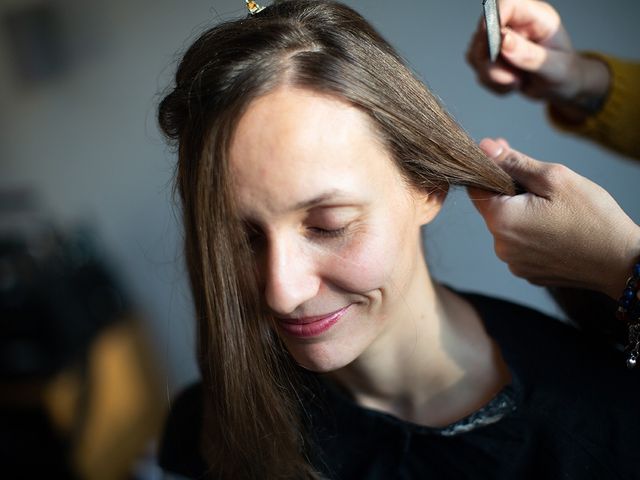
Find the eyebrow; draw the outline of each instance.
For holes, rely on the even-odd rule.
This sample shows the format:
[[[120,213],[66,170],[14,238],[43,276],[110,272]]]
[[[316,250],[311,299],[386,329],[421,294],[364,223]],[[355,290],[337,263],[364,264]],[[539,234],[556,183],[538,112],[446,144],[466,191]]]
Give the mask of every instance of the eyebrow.
[[[339,199],[344,199],[349,198],[349,196],[346,192],[336,189],[335,189],[320,194],[312,198],[298,202],[292,207],[292,211],[296,211],[305,209],[309,209],[328,202]]]

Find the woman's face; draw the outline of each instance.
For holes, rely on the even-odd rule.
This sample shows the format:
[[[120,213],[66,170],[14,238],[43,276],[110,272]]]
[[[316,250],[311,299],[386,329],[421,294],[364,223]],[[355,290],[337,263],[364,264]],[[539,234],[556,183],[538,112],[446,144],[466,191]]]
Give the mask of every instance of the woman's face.
[[[232,140],[230,155],[234,194],[250,236],[265,302],[277,319],[277,332],[298,363],[315,372],[329,372],[345,366],[388,336],[404,307],[406,293],[419,279],[424,267],[420,246],[419,227],[434,217],[441,203],[439,198],[419,193],[406,185],[388,153],[375,135],[369,118],[359,110],[340,100],[307,90],[282,87],[252,102],[240,120]]]

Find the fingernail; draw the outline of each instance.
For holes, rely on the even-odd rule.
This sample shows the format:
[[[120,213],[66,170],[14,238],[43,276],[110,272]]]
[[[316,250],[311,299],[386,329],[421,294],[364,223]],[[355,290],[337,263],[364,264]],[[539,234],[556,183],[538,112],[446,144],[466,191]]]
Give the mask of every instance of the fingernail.
[[[498,143],[490,139],[484,139],[479,143],[480,148],[491,158],[497,158],[504,150],[502,146]]]

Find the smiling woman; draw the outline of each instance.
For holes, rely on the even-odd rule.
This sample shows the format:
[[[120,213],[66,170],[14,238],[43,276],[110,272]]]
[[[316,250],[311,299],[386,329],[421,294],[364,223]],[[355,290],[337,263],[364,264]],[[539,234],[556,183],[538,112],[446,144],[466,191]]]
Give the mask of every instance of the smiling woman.
[[[420,271],[426,268],[420,247],[419,229],[436,215],[443,197],[440,191],[424,192],[406,185],[386,148],[375,137],[375,129],[367,115],[347,102],[310,90],[283,86],[252,102],[239,121],[229,151],[233,194],[240,217],[253,225],[255,258],[258,265],[259,283],[267,307],[277,320],[275,324],[288,350],[300,365],[317,372],[334,371],[354,361],[379,337],[389,319],[397,317],[405,302],[418,314],[423,302],[435,303],[428,293],[434,291],[420,281],[429,277]],[[400,315],[411,322],[412,315]],[[410,292],[418,293],[417,298],[410,298]]]
[[[302,0],[277,3],[246,19],[221,24],[204,33],[187,51],[177,72],[175,86],[160,105],[159,118],[164,133],[178,145],[177,187],[183,206],[186,254],[197,315],[198,355],[203,383],[178,400],[168,423],[161,458],[165,469],[197,478],[404,478],[449,477],[523,478],[535,471],[545,479],[560,474],[627,472],[630,464],[618,465],[616,454],[603,459],[613,437],[630,440],[629,413],[607,389],[618,388],[627,373],[608,368],[618,360],[613,352],[584,348],[575,332],[535,312],[501,301],[455,292],[432,281],[421,246],[420,229],[437,215],[450,185],[467,185],[512,195],[512,181],[484,155],[368,23],[350,8],[330,2]],[[568,413],[563,408],[575,390],[601,381],[602,390]],[[617,412],[605,425],[591,414],[601,400]],[[620,457],[630,456],[633,440],[620,449]],[[536,342],[545,342],[545,356],[539,356]],[[580,424],[585,436],[574,433]],[[639,398],[635,386],[628,394]]]

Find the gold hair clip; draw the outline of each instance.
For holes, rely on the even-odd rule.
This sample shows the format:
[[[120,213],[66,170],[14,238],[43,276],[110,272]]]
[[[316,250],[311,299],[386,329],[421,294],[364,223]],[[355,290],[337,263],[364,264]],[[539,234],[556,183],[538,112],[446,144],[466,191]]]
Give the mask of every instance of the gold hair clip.
[[[262,11],[265,7],[260,6],[258,3],[252,0],[246,0],[246,2],[247,8],[250,14],[253,15]]]

